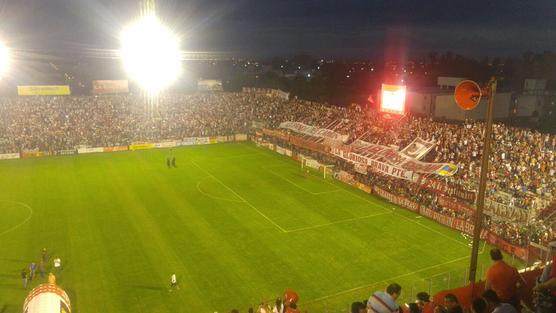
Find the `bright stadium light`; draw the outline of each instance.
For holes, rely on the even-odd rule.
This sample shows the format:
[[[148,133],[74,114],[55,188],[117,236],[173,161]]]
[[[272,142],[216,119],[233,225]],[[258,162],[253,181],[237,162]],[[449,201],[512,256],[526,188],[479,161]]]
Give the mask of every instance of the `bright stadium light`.
[[[8,70],[10,63],[10,52],[6,45],[0,42],[0,77],[3,77],[4,75]]]
[[[399,114],[404,114],[405,110],[406,90],[406,86],[400,85],[392,85],[382,84],[381,102],[380,109],[381,112]]]
[[[122,59],[124,67],[130,79],[135,80],[144,89],[151,94],[156,94],[169,85],[178,77],[181,72],[181,55],[178,38],[166,27],[160,22],[156,16],[151,14],[143,17],[126,28],[124,30],[121,35],[121,45],[120,56]]]

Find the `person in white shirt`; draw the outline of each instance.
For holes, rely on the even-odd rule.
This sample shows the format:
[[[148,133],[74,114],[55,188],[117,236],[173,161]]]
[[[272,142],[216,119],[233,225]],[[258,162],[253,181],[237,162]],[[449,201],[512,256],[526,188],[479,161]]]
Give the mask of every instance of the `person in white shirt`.
[[[58,257],[53,260],[54,268],[55,272],[57,272],[58,273],[61,269],[61,259]]]
[[[179,290],[179,287],[177,283],[177,278],[175,273],[174,272],[171,276],[171,281],[170,290],[169,290],[170,292],[174,290],[175,289]]]

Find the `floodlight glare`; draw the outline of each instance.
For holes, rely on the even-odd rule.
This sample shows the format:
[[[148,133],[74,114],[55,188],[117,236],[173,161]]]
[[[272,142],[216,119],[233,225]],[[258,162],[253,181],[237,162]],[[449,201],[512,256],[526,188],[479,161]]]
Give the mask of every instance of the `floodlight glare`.
[[[129,26],[121,33],[121,45],[120,56],[122,59],[124,67],[130,79],[135,80],[144,89],[150,93],[157,93],[169,85],[178,77],[181,72],[181,58],[178,38],[153,15],[147,15]]]
[[[392,85],[382,84],[381,105],[380,107],[381,111],[387,113],[404,114],[405,110],[406,90],[406,86],[400,85]]]
[[[4,44],[0,42],[0,77],[3,77],[4,75],[7,71],[9,67],[10,61],[10,52],[8,48]]]

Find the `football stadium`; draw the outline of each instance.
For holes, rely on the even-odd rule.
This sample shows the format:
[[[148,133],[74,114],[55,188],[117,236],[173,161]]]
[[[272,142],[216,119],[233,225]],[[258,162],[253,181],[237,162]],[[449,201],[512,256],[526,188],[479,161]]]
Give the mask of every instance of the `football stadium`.
[[[263,75],[264,61],[239,60],[224,53],[186,53],[181,46],[179,33],[159,13],[155,1],[136,1],[137,17],[121,29],[118,50],[109,52],[112,66],[122,66],[121,75],[92,76],[93,71],[60,71],[61,59],[46,57],[48,72],[64,73],[61,80],[32,71],[33,80],[22,80],[17,72],[31,54],[12,41],[1,45],[0,134],[0,313],[176,312],[339,313],[425,313],[556,312],[556,136],[540,122],[552,117],[552,78],[526,78],[522,89],[511,90],[503,73],[489,64],[486,77],[434,77],[435,89],[416,87],[418,78],[411,78],[416,67],[386,65],[363,101],[339,104],[303,96],[297,87],[328,76],[320,69],[340,61],[319,60],[308,73],[292,59],[277,65],[287,82],[286,66],[296,75],[288,88],[275,88],[264,75],[267,85],[256,83]],[[353,77],[352,65],[368,73],[375,72],[374,65],[351,62],[338,85]],[[242,79],[232,84],[226,70],[215,70],[220,61],[236,68]],[[213,75],[195,77],[189,61],[205,64]],[[528,103],[537,109],[547,110],[515,122]],[[194,82],[194,90],[179,89],[185,75]]]

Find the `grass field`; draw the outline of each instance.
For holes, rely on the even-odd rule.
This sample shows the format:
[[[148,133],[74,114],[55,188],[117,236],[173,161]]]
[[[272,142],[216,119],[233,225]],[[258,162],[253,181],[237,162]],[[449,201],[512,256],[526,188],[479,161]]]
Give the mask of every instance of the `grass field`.
[[[70,295],[74,313],[116,312],[228,312],[234,307],[245,313],[248,307],[279,296],[287,286],[300,293],[300,307],[311,312],[345,312],[350,302],[367,298],[371,292],[395,280],[403,286],[404,299],[421,290],[434,291],[463,283],[470,252],[468,241],[456,232],[352,188],[315,173],[305,177],[295,161],[247,143],[175,148],[178,169],[167,169],[165,161],[170,150],[155,150],[3,161],[0,166],[0,313],[20,312],[27,291],[22,286],[19,272],[33,260],[38,261],[42,247],[47,247],[50,257],[59,256],[64,266],[58,282]],[[177,274],[182,289],[169,293],[169,278],[173,271]],[[481,268],[490,264],[484,252],[480,258]],[[31,287],[45,280],[35,279]]]

